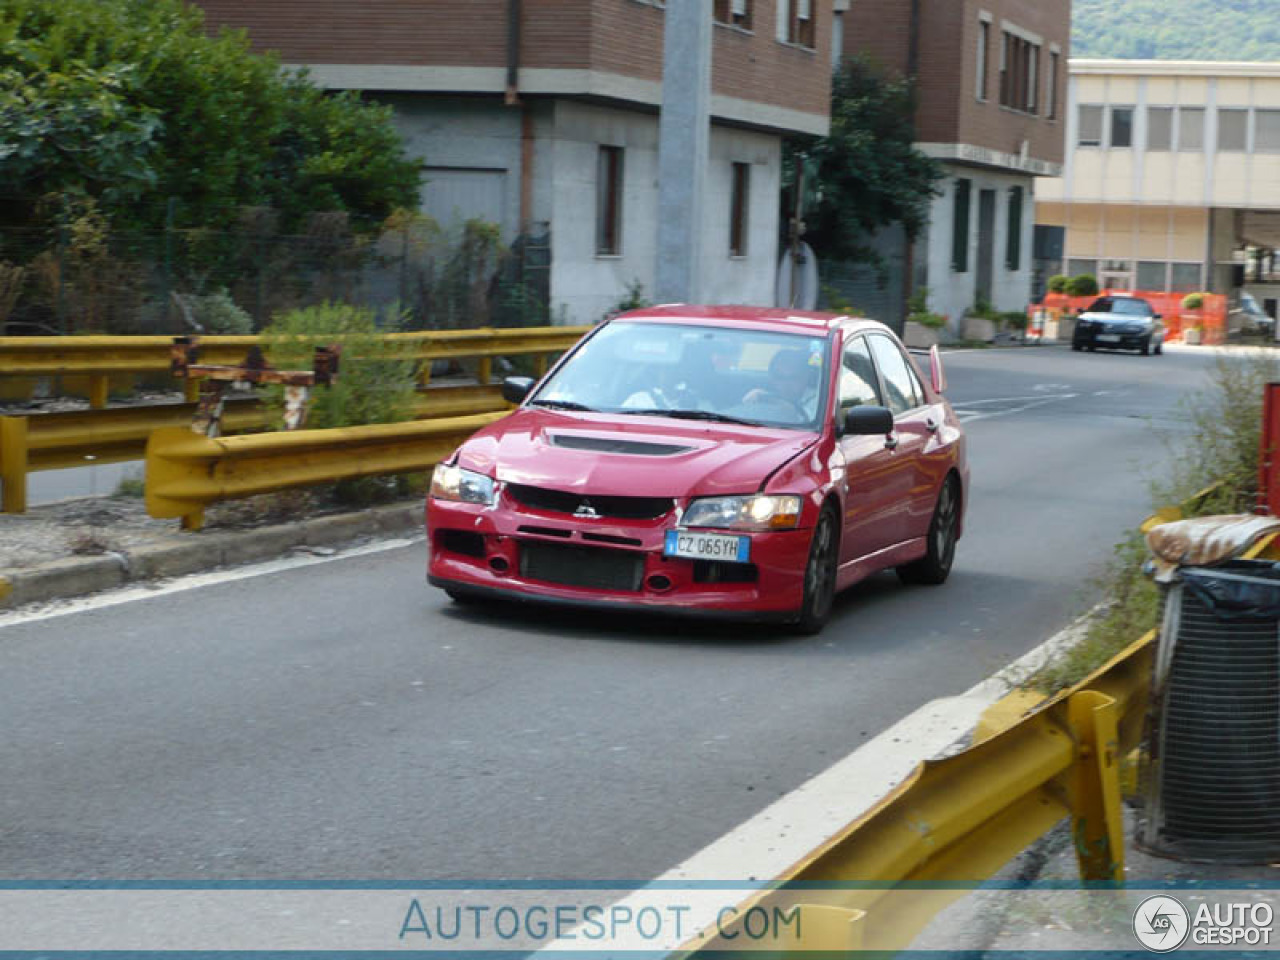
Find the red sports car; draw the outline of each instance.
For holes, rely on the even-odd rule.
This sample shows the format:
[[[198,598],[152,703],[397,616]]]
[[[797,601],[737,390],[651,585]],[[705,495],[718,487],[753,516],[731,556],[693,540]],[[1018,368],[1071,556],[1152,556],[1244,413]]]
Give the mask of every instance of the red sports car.
[[[788,622],[804,632],[818,632],[830,616],[835,593],[880,569],[894,567],[905,582],[940,583],[947,578],[962,529],[968,482],[964,434],[946,399],[940,358],[930,354],[930,377],[921,377],[906,349],[885,325],[862,319],[784,310],[680,305],[629,312],[595,328],[536,385],[530,378],[508,378],[503,393],[520,408],[477,433],[435,470],[427,505],[429,581],[460,601],[491,596],[627,611],[646,610]]]

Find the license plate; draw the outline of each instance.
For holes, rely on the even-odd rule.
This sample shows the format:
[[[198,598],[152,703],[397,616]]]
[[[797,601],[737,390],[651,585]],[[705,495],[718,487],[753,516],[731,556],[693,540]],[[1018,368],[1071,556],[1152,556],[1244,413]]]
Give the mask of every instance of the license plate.
[[[1100,334],[1096,337],[1100,342],[1117,343],[1121,341],[1121,337],[1119,335],[1111,334]]]
[[[746,536],[721,535],[671,530],[666,532],[665,538],[664,555],[696,559],[703,559],[727,562],[745,563],[749,561],[750,538]]]

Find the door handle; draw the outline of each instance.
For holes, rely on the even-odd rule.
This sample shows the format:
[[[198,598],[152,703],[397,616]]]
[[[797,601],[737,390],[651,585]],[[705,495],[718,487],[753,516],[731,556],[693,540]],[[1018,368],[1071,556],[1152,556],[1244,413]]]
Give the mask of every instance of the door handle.
[[[885,436],[885,449],[894,450],[899,446],[899,440],[896,434],[891,433]]]
[[[925,421],[926,430],[931,433],[935,433],[939,429],[940,423],[936,419],[930,418]]]

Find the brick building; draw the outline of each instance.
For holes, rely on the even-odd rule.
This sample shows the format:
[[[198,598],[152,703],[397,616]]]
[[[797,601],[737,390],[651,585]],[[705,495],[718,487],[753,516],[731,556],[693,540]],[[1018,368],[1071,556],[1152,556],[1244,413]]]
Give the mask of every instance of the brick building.
[[[911,285],[929,287],[931,309],[956,320],[980,297],[1003,310],[1021,310],[1031,299],[1033,276],[1034,181],[1036,176],[1058,176],[1063,162],[1064,101],[1070,26],[1070,0],[852,0],[843,16],[841,53],[864,52],[893,72],[916,77],[918,90],[917,147],[942,162],[946,175],[933,202],[928,230],[912,251]]]
[[[255,48],[276,50],[286,64],[307,66],[318,84],[330,89],[354,89],[394,106],[409,147],[424,163],[423,209],[443,223],[479,216],[501,225],[506,242],[550,242],[550,300],[553,311],[575,322],[595,321],[636,280],[652,292],[657,242],[658,109],[661,103],[664,7],[660,0],[365,0],[199,0],[212,30],[224,25],[246,28]],[[833,17],[832,0],[667,0],[706,3],[714,19],[710,146],[702,215],[702,301],[772,304],[778,256],[781,143],[788,134],[823,134],[828,129]]]

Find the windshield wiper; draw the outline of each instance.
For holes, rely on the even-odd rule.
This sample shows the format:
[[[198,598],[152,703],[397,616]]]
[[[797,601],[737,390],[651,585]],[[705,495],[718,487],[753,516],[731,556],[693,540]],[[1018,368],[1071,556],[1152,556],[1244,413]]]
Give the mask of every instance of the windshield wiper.
[[[671,410],[654,408],[652,409],[625,409],[617,412],[628,415],[640,415],[663,416],[677,419],[698,420],[752,426],[760,426],[759,422],[709,411],[685,409],[677,409]]]
[[[583,412],[599,412],[594,408],[577,402],[560,400],[547,399],[530,401],[529,405],[561,410]]]

